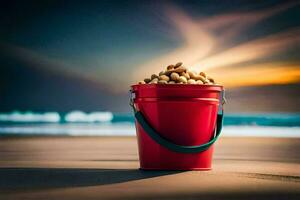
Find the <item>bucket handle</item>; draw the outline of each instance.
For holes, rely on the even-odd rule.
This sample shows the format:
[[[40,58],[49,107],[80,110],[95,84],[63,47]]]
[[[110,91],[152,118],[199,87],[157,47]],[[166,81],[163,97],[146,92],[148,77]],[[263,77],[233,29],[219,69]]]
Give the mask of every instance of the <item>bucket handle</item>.
[[[222,129],[223,121],[223,108],[220,109],[217,118],[215,130],[216,133],[214,135],[210,140],[210,141],[204,144],[193,146],[185,146],[176,144],[168,140],[160,135],[148,122],[144,116],[141,111],[137,111],[134,106],[135,105],[131,104],[133,108],[134,112],[134,115],[136,119],[141,126],[148,135],[151,138],[156,142],[161,145],[172,151],[180,153],[197,153],[202,152],[206,150],[217,140],[220,135]],[[222,90],[222,99],[224,94]],[[220,103],[221,107],[223,103]]]

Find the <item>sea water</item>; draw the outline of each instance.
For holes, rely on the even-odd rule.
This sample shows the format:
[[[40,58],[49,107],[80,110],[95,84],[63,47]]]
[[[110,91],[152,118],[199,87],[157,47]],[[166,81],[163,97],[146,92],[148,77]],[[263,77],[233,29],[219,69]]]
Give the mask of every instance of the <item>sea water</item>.
[[[134,118],[132,113],[92,112],[88,113],[80,111],[74,111],[66,113],[50,112],[43,113],[27,112],[21,112],[16,111],[8,113],[0,113],[0,135],[58,135],[81,136],[131,136],[135,135]],[[241,137],[249,136],[258,137],[300,137],[300,113],[293,114],[289,113],[262,113],[258,114],[237,113],[233,114],[225,114],[222,136]]]

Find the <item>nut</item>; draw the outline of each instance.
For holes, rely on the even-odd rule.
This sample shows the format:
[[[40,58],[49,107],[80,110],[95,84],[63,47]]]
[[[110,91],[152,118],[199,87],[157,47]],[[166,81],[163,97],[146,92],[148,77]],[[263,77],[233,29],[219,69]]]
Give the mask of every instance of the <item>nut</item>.
[[[163,71],[162,70],[159,74],[159,76],[164,75],[165,72]]]
[[[176,68],[172,71],[175,72],[180,73],[188,71],[186,70],[188,69],[183,66],[181,66]]]
[[[189,84],[196,84],[196,81],[194,79],[190,79],[186,82]]]
[[[159,79],[158,84],[166,84],[169,83],[165,80],[160,80]]]
[[[190,78],[195,79],[196,73],[192,71],[188,71],[187,73],[189,74]]]
[[[169,65],[166,67],[167,69],[160,72],[159,71],[159,75],[153,74],[152,74],[150,78],[146,78],[142,81],[138,82],[138,84],[200,84],[213,85],[215,84],[215,80],[211,77],[207,76],[208,75],[204,72],[200,72],[200,73],[193,71],[189,71],[185,66],[184,67],[182,62],[175,63],[177,64],[175,65]]]
[[[168,67],[167,65],[167,70],[171,70],[174,69],[174,65],[169,65]]]
[[[159,77],[158,75],[154,74],[151,75],[151,80],[152,80]]]
[[[152,80],[149,78],[145,78],[144,81],[146,83],[148,83]]]
[[[209,82],[209,80],[205,78],[203,82],[204,84],[208,84]]]
[[[215,83],[214,79],[210,77],[207,76],[207,78],[211,83]]]
[[[181,75],[178,79],[179,84],[180,82],[185,83],[187,83],[187,81],[186,77],[182,76]]]
[[[185,72],[183,72],[179,75],[186,77],[187,81],[188,79],[189,81],[190,77],[189,73]]]
[[[171,69],[166,71],[165,71],[164,75],[165,75],[169,76],[174,70],[175,69]]]
[[[197,79],[196,84],[202,84],[204,83],[200,80],[198,80]]]
[[[202,75],[197,75],[196,73],[189,71],[188,73],[192,79],[198,80],[202,80],[200,81],[205,82],[205,77],[201,76]]]
[[[170,76],[171,80],[176,81],[179,79],[179,74],[178,74],[175,72],[173,72],[173,74],[172,72]]]
[[[182,62],[178,62],[174,67],[175,69],[179,67],[183,64]]]
[[[166,75],[161,75],[160,77],[159,75],[159,80],[169,81],[171,79]]]
[[[202,72],[200,72],[200,75],[206,78],[207,77],[206,73]]]
[[[148,83],[153,84],[158,83],[158,78],[155,78],[153,79]]]
[[[197,78],[199,79],[197,80],[201,80],[203,83],[207,82],[207,79],[202,76],[199,75]]]

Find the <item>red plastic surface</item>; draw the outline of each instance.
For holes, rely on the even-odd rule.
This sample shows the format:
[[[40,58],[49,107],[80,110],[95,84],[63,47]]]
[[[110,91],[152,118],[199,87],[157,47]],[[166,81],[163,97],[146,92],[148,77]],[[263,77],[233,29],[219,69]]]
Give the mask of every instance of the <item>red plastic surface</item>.
[[[155,130],[159,132],[163,137],[174,143],[187,146],[204,144],[208,142],[214,133],[219,102],[219,96],[223,86],[207,85],[159,85],[155,84],[149,85],[144,84],[142,85],[133,85],[132,90],[135,94],[134,103],[137,109],[141,111],[147,120]],[[136,121],[136,127],[138,143],[140,164],[141,169],[172,170],[207,170],[211,169],[211,165],[213,152],[213,145],[205,151],[198,153],[180,153],[174,152],[158,144],[150,138],[140,125]]]

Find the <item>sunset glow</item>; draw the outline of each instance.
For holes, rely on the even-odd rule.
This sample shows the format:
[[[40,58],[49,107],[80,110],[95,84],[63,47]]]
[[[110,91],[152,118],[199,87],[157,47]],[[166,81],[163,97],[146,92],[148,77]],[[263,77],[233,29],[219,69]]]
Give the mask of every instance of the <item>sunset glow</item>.
[[[143,77],[148,73],[147,69],[151,68],[160,71],[172,61],[183,61],[185,65],[197,71],[211,71],[213,68],[213,74],[219,82],[230,87],[271,84],[283,84],[299,82],[299,68],[300,64],[298,60],[291,62],[287,65],[270,62],[268,58],[284,54],[289,47],[294,47],[300,44],[300,31],[299,27],[293,28],[247,40],[239,43],[235,41],[237,37],[243,34],[247,34],[247,30],[256,24],[274,15],[284,11],[296,5],[298,3],[288,3],[280,7],[269,8],[265,10],[242,13],[231,13],[218,15],[211,17],[198,19],[194,19],[182,10],[174,6],[168,6],[166,10],[168,20],[176,29],[181,35],[183,42],[181,46],[169,53],[161,56],[146,63],[140,67],[134,78]],[[234,71],[229,70],[231,66],[235,66]],[[258,79],[252,77],[257,77],[257,75],[264,78]]]
[[[101,87],[116,93],[122,93],[127,92],[129,86],[150,75],[162,71],[166,66],[180,61],[193,70],[211,72],[218,82],[230,87],[247,86],[266,84],[278,84],[299,83],[299,57],[294,55],[300,45],[300,26],[289,26],[273,31],[264,30],[263,26],[260,30],[256,27],[282,13],[299,6],[299,2],[288,2],[266,8],[243,11],[236,10],[217,13],[210,15],[202,15],[201,11],[197,15],[193,15],[178,5],[172,3],[164,4],[157,10],[151,8],[152,17],[157,24],[152,27],[141,27],[142,32],[152,33],[162,41],[172,41],[172,48],[161,45],[162,50],[156,46],[153,50],[149,46],[152,42],[144,39],[141,43],[135,41],[143,36],[133,37],[134,42],[127,42],[128,38],[121,40],[123,33],[116,34],[114,39],[109,31],[107,38],[96,35],[94,41],[87,40],[89,44],[87,50],[82,50],[83,42],[77,46],[77,41],[66,45],[70,52],[61,50],[58,45],[51,49],[52,43],[48,43],[49,49],[42,45],[40,51],[34,48],[6,42],[0,44],[5,53],[14,59],[21,61],[37,68],[42,68],[68,76],[90,81]],[[259,80],[248,78],[249,73],[254,76],[261,75],[265,79]],[[89,46],[102,46],[106,42],[107,48],[91,50]],[[78,49],[76,53],[72,52],[74,44]],[[78,32],[84,32],[89,28],[83,29],[78,28]],[[66,38],[58,38],[57,42],[67,40]],[[136,28],[141,25],[137,22],[132,28]],[[288,55],[291,48],[294,54]],[[106,29],[94,29],[100,32]],[[234,66],[234,73],[230,69]],[[124,42],[123,47],[119,42]],[[62,57],[63,53],[68,54]],[[148,46],[144,43],[148,42]]]
[[[300,67],[299,65],[284,63],[266,63],[264,64],[252,65],[248,66],[244,66],[238,69],[235,67],[230,67],[218,68],[207,71],[219,81],[227,87],[253,86],[262,85],[277,84],[300,83]]]

